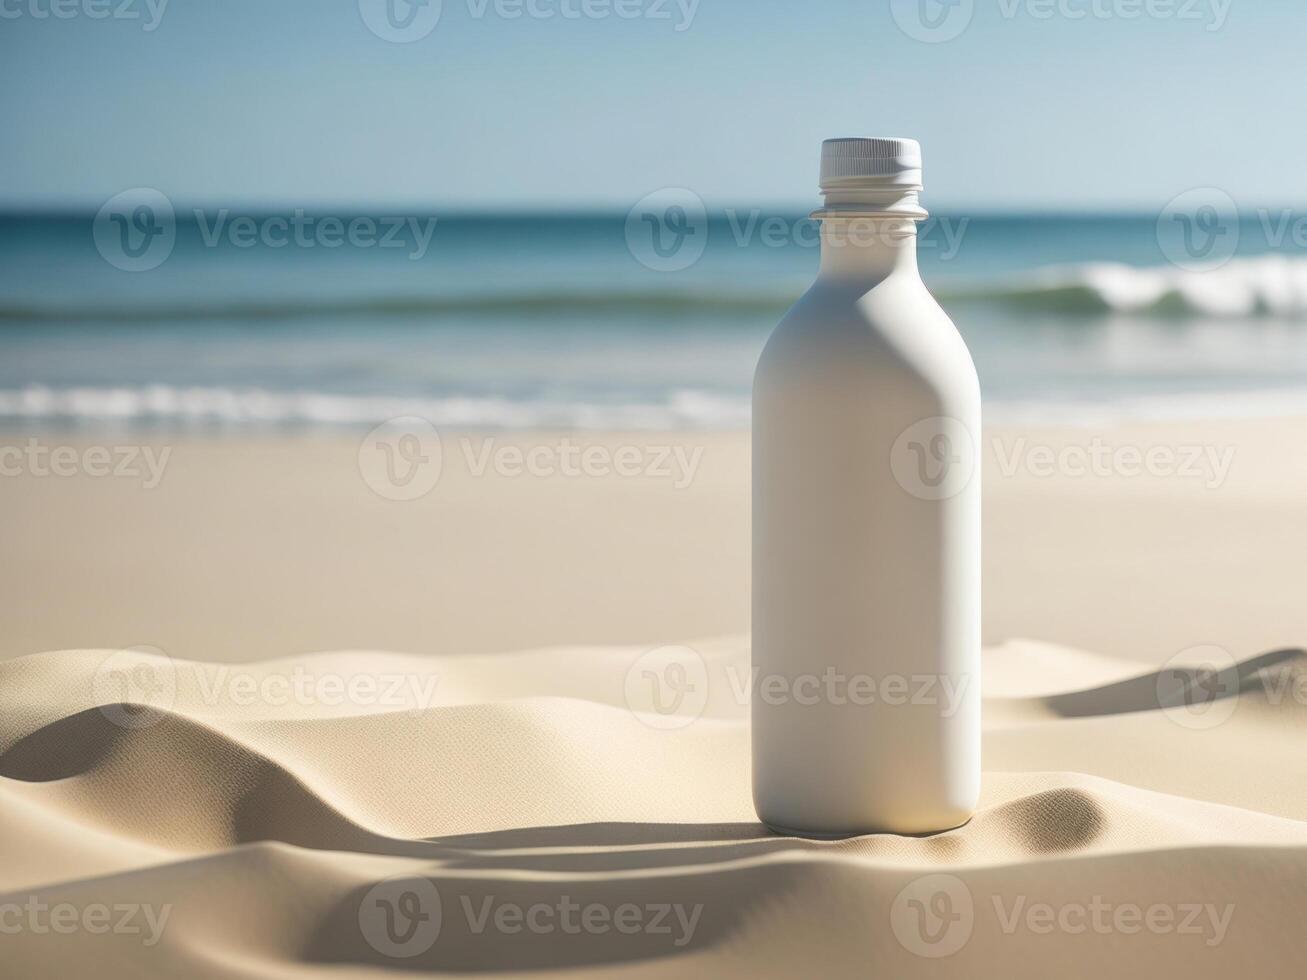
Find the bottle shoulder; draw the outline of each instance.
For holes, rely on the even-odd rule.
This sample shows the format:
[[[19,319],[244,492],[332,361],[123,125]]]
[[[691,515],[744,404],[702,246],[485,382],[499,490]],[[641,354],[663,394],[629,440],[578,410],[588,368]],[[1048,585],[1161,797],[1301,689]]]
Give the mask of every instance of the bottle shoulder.
[[[892,332],[897,325],[918,325],[926,329],[941,329],[946,325],[951,328],[952,322],[921,279],[915,275],[891,275],[871,282],[818,278],[793,305],[781,321],[778,330],[812,330],[820,334],[852,328],[863,330]]]
[[[819,279],[792,305],[769,338],[759,362],[758,372],[812,369],[823,370],[912,373],[953,385],[976,386],[974,363],[954,323],[917,276],[891,276],[871,284]]]

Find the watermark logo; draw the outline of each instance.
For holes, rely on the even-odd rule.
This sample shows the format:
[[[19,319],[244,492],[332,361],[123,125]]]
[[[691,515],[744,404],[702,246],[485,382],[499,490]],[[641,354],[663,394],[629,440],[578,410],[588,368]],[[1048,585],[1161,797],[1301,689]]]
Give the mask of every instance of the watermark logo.
[[[961,35],[970,24],[974,13],[974,0],[891,0],[891,13],[900,30],[910,38],[925,43],[940,43],[952,40]]]
[[[426,878],[401,875],[380,881],[370,889],[361,901],[358,912],[360,931],[370,946],[382,955],[395,958],[412,958],[429,950],[439,937],[442,920],[441,897],[434,883]]]
[[[174,209],[169,199],[160,191],[150,188],[133,188],[114,195],[100,209],[94,219],[92,230],[94,244],[102,257],[114,267],[126,272],[144,272],[158,267],[170,256],[176,242],[176,223]]]
[[[173,708],[177,695],[177,670],[173,659],[161,649],[151,646],[135,646],[116,651],[101,662],[92,678],[92,693],[101,713],[114,724],[125,729],[143,729],[156,724]]]
[[[1307,249],[1307,216],[1291,208],[1270,209],[1265,207],[1241,209],[1235,199],[1225,191],[1211,186],[1187,190],[1171,199],[1159,214],[1156,227],[1157,241],[1165,259],[1177,268],[1196,273],[1218,270],[1233,259],[1241,246],[1251,238],[1257,246],[1246,251],[1267,250],[1277,252]],[[1276,306],[1276,295],[1271,293],[1265,296]],[[1259,289],[1249,295],[1249,302],[1264,290]]]
[[[402,44],[418,41],[430,35],[439,22],[442,11],[442,0],[358,0],[358,6],[363,22],[374,35],[387,42]]]
[[[641,721],[653,728],[667,730],[683,728],[697,720],[706,708],[709,695],[709,681],[707,664],[699,651],[687,646],[670,645],[649,650],[636,659],[626,672],[624,684],[624,695],[627,706]]]
[[[629,210],[624,227],[625,240],[630,254],[645,267],[657,272],[672,272],[684,270],[698,261],[707,245],[708,225],[705,203],[695,192],[685,188],[671,187],[655,191],[642,198]]]
[[[439,481],[443,466],[442,444],[436,427],[426,419],[416,416],[403,416],[386,421],[369,432],[360,445],[358,453],[358,467],[365,484],[381,497],[395,501],[413,501],[431,492]]]
[[[1199,730],[1213,728],[1228,720],[1237,708],[1241,684],[1239,668],[1233,656],[1223,648],[1214,644],[1203,644],[1186,648],[1169,659],[1158,672],[1156,680],[1157,703],[1167,718],[1187,729]]]
[[[976,470],[976,444],[970,429],[957,418],[937,416],[916,421],[901,432],[891,448],[890,459],[891,470],[896,480],[903,489],[919,499],[935,501],[951,498],[964,491],[971,482]]]
[[[1225,265],[1235,254],[1240,238],[1239,212],[1235,200],[1225,191],[1211,187],[1201,187],[1188,190],[1171,199],[1159,215],[1156,226],[1157,241],[1167,261],[1180,268],[1190,271],[1208,271]]]
[[[955,876],[941,873],[919,877],[908,883],[896,896],[890,909],[890,924],[896,938],[905,949],[917,956],[927,958],[943,958],[958,952],[970,939],[974,926],[975,915],[972,895],[965,883]]]

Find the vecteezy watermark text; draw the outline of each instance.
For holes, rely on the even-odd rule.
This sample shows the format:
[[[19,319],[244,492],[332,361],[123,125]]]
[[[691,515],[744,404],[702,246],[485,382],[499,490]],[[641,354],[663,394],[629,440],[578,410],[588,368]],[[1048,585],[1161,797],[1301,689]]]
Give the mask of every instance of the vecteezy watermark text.
[[[1022,893],[1010,896],[992,894],[993,925],[1007,937],[1024,931],[1034,935],[1135,935],[1140,933],[1196,939],[1208,947],[1220,945],[1226,937],[1236,909],[1233,903],[1112,901],[1097,893],[1084,900],[1044,901]],[[970,888],[956,875],[935,873],[910,880],[899,892],[890,907],[890,926],[896,938],[907,951],[924,958],[944,958],[957,952],[969,942],[985,904],[975,902]]]
[[[82,932],[94,935],[106,934],[140,936],[143,947],[152,947],[159,942],[173,908],[171,904],[156,905],[145,903],[95,903],[77,904],[69,902],[46,903],[32,894],[23,902],[0,902],[0,935],[16,935],[24,933],[36,935],[69,935]]]
[[[612,447],[600,443],[580,444],[567,437],[526,447],[513,444],[500,445],[494,437],[483,438],[463,437],[459,441],[470,475],[480,477],[492,472],[501,477],[529,476],[541,478],[560,477],[569,479],[609,477],[634,478],[638,477],[668,480],[674,489],[684,489],[694,482],[704,451],[703,446],[629,444]]]
[[[970,223],[970,217],[930,217],[916,223],[905,233],[904,220],[861,216],[823,223],[809,217],[791,217],[766,213],[759,209],[724,208],[725,230],[718,219],[710,220],[704,200],[695,191],[682,187],[667,187],[645,194],[628,212],[623,229],[630,256],[645,267],[658,272],[677,272],[693,266],[702,256],[711,238],[742,248],[814,248],[823,245],[831,249],[914,245],[919,253],[932,252],[939,261],[951,261],[959,254]]]
[[[683,947],[692,940],[703,908],[701,902],[689,908],[679,903],[625,903],[577,902],[567,895],[560,895],[556,901],[524,904],[500,900],[492,895],[483,896],[476,904],[466,894],[459,899],[470,932],[478,936],[488,931],[501,934],[528,932],[538,935],[561,933],[570,935],[643,934],[667,936],[672,947]]]
[[[1219,945],[1226,936],[1234,911],[1233,903],[1164,903],[1111,902],[1096,894],[1085,902],[1030,902],[1027,896],[1019,895],[1008,901],[996,894],[991,898],[1001,932],[1011,935],[1023,930],[1036,935],[1064,934],[1129,935],[1145,932],[1155,935],[1198,936],[1208,947]]]
[[[775,215],[766,216],[757,208],[742,214],[738,209],[726,208],[724,212],[732,241],[739,247],[747,247],[756,242],[764,247],[779,248],[790,246],[813,248],[822,244],[823,234],[820,222],[811,218],[794,219]],[[855,217],[829,223],[823,239],[829,248],[865,248],[879,244],[900,245],[906,240],[901,229],[902,220],[897,222],[867,217]],[[936,250],[939,261],[950,261],[958,255],[970,222],[970,217],[955,218],[943,216],[927,218],[917,224],[914,240],[918,253]]]
[[[846,673],[828,665],[821,673],[803,673],[792,675],[774,673],[762,674],[757,668],[753,669],[750,686],[757,700],[768,705],[795,704],[801,706],[828,705],[840,706],[847,705],[863,706],[876,704],[889,706],[925,705],[938,707],[940,717],[953,717],[963,703],[971,677],[963,673],[925,673],[877,675],[857,672]],[[738,700],[744,702],[743,688],[736,687]],[[735,686],[738,672],[729,670]]]
[[[701,904],[580,901],[565,893],[545,901],[525,902],[505,900],[493,894],[459,895],[456,907],[462,914],[461,923],[445,909],[440,891],[431,879],[401,875],[376,883],[361,899],[358,912],[360,930],[367,943],[383,955],[395,958],[411,958],[427,951],[437,942],[443,929],[456,925],[472,936],[533,934],[572,936],[639,935],[666,937],[670,946],[681,949],[692,941],[705,905]]]
[[[1199,481],[1207,489],[1219,489],[1228,477],[1236,456],[1236,447],[1205,444],[1114,444],[1096,435],[1086,444],[1054,446],[1036,443],[1022,436],[1014,438],[996,437],[991,441],[1000,474],[1007,479],[1024,472],[1039,479],[1060,476],[1074,478],[1150,477]]]
[[[630,21],[670,22],[675,33],[685,32],[693,22],[700,0],[465,0],[465,13],[470,20],[479,21],[491,16],[507,21],[529,20],[536,21],[596,21],[612,19]],[[360,14],[366,27],[380,39],[397,44],[406,44],[422,40],[433,32],[441,19],[444,5],[442,0],[357,0]]]
[[[1221,31],[1227,19],[1234,0],[994,0],[981,9],[996,11],[1004,21],[1014,21],[1020,18],[1036,22],[1063,21],[1130,21],[1149,20],[1199,24],[1208,32]],[[891,15],[900,30],[910,38],[926,43],[943,43],[961,36],[972,23],[978,5],[976,0],[890,0]]]
[[[0,0],[0,19],[11,20],[25,17],[35,20],[66,20],[82,17],[91,20],[126,20],[141,21],[143,32],[153,32],[160,24],[169,0]]]
[[[229,247],[247,249],[259,246],[271,249],[380,249],[405,250],[407,259],[419,261],[427,254],[438,220],[435,216],[391,215],[386,216],[311,214],[299,207],[286,214],[235,214],[227,207],[211,214],[195,207],[189,214],[199,233],[199,244],[205,248]],[[169,258],[177,242],[179,221],[171,200],[159,190],[141,187],[114,194],[99,210],[92,224],[92,240],[103,259],[116,268],[130,272],[145,272],[158,267]]]
[[[246,215],[232,217],[229,209],[223,208],[211,217],[200,209],[194,209],[193,213],[205,247],[215,247],[225,240],[235,248],[250,248],[260,244],[270,248],[337,248],[347,245],[354,248],[408,249],[408,259],[419,260],[427,253],[437,222],[436,217],[394,216],[356,216],[348,218],[309,215],[302,209],[294,209],[290,216],[272,215],[257,217]]]
[[[1234,0],[996,0],[1001,16],[1010,21],[1022,16],[1038,21],[1060,19],[1073,21],[1092,20],[1112,20],[1133,21],[1142,19],[1199,23],[1208,31],[1219,31],[1225,24]],[[931,0],[920,0],[925,4]]]
[[[623,697],[630,712],[651,727],[664,730],[683,728],[700,719],[710,702],[746,706],[752,702],[770,705],[861,707],[873,705],[890,708],[928,707],[941,717],[952,717],[967,708],[974,678],[965,671],[896,673],[889,671],[878,673],[848,671],[831,664],[801,672],[763,671],[760,666],[719,665],[714,669],[697,649],[682,645],[668,645],[644,651],[627,666],[623,681]]]
[[[609,19],[663,21],[672,22],[674,32],[683,32],[691,26],[701,0],[466,0],[468,13],[474,19],[480,20],[490,14],[505,20],[529,19],[540,20],[604,20]]]
[[[92,678],[92,695],[102,714],[119,727],[134,729],[148,728],[164,718],[181,696],[198,701],[210,709],[290,706],[423,711],[435,704],[440,676],[432,671],[351,671],[314,670],[298,664],[284,670],[255,671],[228,665],[204,664],[174,659],[157,647],[138,646],[115,651],[101,662]]]
[[[1194,481],[1211,491],[1223,486],[1231,473],[1237,452],[1236,446],[1204,443],[1140,443],[1118,442],[1096,435],[1084,442],[1042,443],[1026,436],[995,436],[989,439],[1000,477],[1009,479],[1024,474],[1035,478],[1106,479],[1151,478]],[[912,495],[924,500],[944,500],[957,496],[970,486],[977,470],[976,441],[970,426],[955,418],[940,416],[915,421],[900,432],[890,451],[890,468],[898,484]]]
[[[48,445],[33,437],[20,446],[0,444],[0,477],[16,477],[25,475],[38,478],[51,477],[65,478],[82,475],[91,477],[140,480],[143,489],[150,490],[160,485],[173,448],[168,446],[158,448],[146,445],[93,445],[80,447],[68,445]]]
[[[451,457],[462,462],[465,472],[472,477],[563,479],[639,478],[668,481],[675,490],[687,489],[695,480],[706,448],[701,445],[590,442],[569,436],[536,440],[524,445],[521,441],[506,442],[495,436],[460,436],[456,442],[458,454],[448,452],[435,426],[419,416],[401,416],[377,426],[359,443],[358,466],[364,481],[375,493],[389,500],[415,500],[429,493],[439,481]]]

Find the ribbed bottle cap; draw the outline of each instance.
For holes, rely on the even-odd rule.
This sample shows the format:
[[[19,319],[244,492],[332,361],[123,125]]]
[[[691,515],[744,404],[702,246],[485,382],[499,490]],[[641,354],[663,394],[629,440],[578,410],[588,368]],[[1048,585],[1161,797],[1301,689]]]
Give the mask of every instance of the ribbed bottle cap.
[[[822,146],[820,181],[823,190],[835,187],[866,186],[887,186],[922,189],[922,162],[920,145],[916,140],[904,138],[837,138],[824,140]]]

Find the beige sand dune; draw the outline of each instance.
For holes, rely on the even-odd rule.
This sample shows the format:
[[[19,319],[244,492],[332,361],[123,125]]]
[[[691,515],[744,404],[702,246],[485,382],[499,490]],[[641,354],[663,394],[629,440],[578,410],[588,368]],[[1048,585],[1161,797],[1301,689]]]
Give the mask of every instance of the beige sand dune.
[[[1250,659],[1238,686],[1205,703],[1174,702],[1165,673],[1082,652],[1022,641],[988,651],[983,805],[968,826],[923,839],[876,835],[832,843],[776,837],[757,825],[749,799],[745,640],[716,640],[671,654],[703,663],[708,696],[660,713],[630,682],[652,661],[642,648],[561,648],[497,656],[423,657],[357,652],[235,666],[182,661],[147,652],[101,650],[38,655],[0,663],[0,911],[6,976],[78,975],[307,976],[320,966],[387,976],[528,969],[536,976],[588,967],[625,975],[678,973],[928,976],[1291,976],[1301,950],[1299,922],[1307,891],[1307,761],[1301,752],[1307,709],[1288,685],[1307,665],[1301,652]],[[140,907],[124,929],[99,934],[76,918],[88,909]],[[30,903],[67,910],[72,931],[42,930]]]

